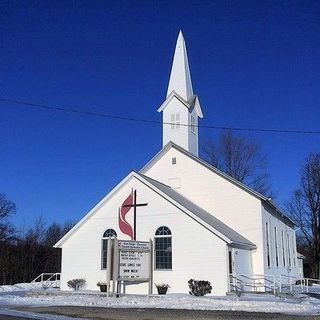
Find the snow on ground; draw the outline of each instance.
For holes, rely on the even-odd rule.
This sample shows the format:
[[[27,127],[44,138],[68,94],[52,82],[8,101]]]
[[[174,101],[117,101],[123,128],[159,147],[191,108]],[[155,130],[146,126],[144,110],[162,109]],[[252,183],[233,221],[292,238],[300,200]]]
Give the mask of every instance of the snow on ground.
[[[12,286],[0,286],[0,307],[5,306],[12,308],[19,306],[84,306],[116,308],[155,308],[205,310],[219,310],[240,311],[281,313],[303,315],[311,315],[320,314],[320,300],[303,295],[296,295],[290,298],[278,297],[263,294],[259,295],[247,294],[238,298],[234,296],[220,297],[207,296],[203,297],[196,297],[185,294],[168,294],[163,296],[155,295],[150,296],[140,295],[129,295],[118,298],[113,297],[107,298],[106,296],[94,291],[66,292],[51,289],[43,290],[41,284],[19,284]],[[312,291],[316,291],[320,292],[320,287],[314,287]]]
[[[23,283],[12,285],[4,285],[0,286],[0,294],[4,292],[20,291],[35,290],[42,290],[43,286],[40,282],[36,282],[38,283]]]

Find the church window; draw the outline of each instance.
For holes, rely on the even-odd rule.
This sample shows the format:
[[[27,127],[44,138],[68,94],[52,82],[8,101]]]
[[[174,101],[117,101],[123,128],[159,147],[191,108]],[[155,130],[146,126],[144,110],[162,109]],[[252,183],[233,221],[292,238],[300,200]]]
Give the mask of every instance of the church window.
[[[173,165],[176,164],[176,157],[173,157],[172,159],[172,163]]]
[[[101,262],[101,267],[102,269],[106,269],[107,267],[107,256],[108,244],[108,240],[111,238],[116,238],[117,236],[117,234],[115,230],[111,229],[107,229],[104,233],[102,239],[102,243]]]
[[[291,250],[289,236],[290,235],[286,234],[287,238],[287,243],[288,259],[288,264],[290,268],[291,266]]]
[[[104,232],[103,237],[104,238],[113,238],[117,237],[117,234],[115,230],[111,229],[108,229]]]
[[[175,114],[171,114],[171,129],[174,130],[175,128]]]
[[[268,268],[271,266],[270,261],[270,252],[269,237],[269,229],[268,222],[266,222],[266,241],[267,257],[267,264]]]
[[[284,239],[284,235],[283,231],[281,231],[282,245],[282,253],[283,263],[283,267],[287,266],[286,265],[285,252]]]
[[[176,122],[175,120],[176,125],[176,129],[179,129],[180,127],[180,114],[178,113],[176,113]]]
[[[277,234],[277,229],[278,228],[274,227],[274,235],[275,247],[275,251],[276,265],[278,268],[279,264],[278,253],[278,249]]]
[[[180,127],[180,113],[175,113],[171,114],[171,128],[172,130],[177,129],[181,128]]]
[[[195,133],[195,120],[194,116],[191,116],[190,125],[190,131],[193,133]]]
[[[172,268],[172,236],[171,232],[169,228],[165,226],[161,226],[156,230],[154,244],[155,242],[155,269],[162,270],[171,270]]]
[[[296,258],[295,251],[294,242],[294,238],[292,235],[292,254],[293,266],[296,267]]]

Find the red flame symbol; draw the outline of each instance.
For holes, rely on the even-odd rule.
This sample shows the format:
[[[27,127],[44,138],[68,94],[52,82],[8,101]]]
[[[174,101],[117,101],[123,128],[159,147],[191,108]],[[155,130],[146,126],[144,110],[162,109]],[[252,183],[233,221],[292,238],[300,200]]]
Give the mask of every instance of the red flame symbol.
[[[133,203],[133,189],[130,194],[125,200],[122,205],[120,209],[119,207],[118,217],[118,221],[120,230],[125,234],[130,236],[131,238],[132,241],[133,239],[133,230],[131,226],[125,219],[126,214],[130,211],[131,207],[124,207],[124,205],[132,205]]]

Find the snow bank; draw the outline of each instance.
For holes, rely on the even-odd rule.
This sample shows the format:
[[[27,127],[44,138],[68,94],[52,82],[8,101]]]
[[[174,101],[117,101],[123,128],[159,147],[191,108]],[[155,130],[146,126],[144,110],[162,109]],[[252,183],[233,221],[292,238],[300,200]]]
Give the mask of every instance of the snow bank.
[[[38,290],[42,290],[43,286],[40,282],[36,282],[38,283],[21,283],[13,285],[6,285],[0,286],[0,294],[3,292],[8,292],[23,291]]]

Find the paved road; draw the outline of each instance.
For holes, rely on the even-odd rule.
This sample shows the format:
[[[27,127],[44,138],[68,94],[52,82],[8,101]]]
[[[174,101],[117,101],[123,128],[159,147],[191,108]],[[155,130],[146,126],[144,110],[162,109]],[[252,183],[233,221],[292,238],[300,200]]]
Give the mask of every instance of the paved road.
[[[42,320],[74,320],[77,318],[59,315],[39,313],[33,312],[32,308],[25,308],[25,310],[16,310],[9,307],[1,306],[0,309],[0,319],[3,320],[22,320],[26,319],[31,320],[29,319]],[[83,318],[78,318],[78,319],[82,320],[86,320]]]
[[[100,320],[134,320],[138,319],[143,320],[200,320],[206,320],[210,319],[215,320],[262,320],[266,319],[281,320],[320,320],[320,316],[294,316],[290,315],[247,312],[217,311],[199,311],[187,310],[165,309],[118,309],[108,308],[86,307],[34,307],[30,308],[24,308],[19,310],[35,312],[45,314],[58,315],[62,315],[70,317],[91,319]],[[16,320],[29,319],[31,318],[15,317],[0,317],[1,320]],[[42,319],[46,319],[44,314]],[[38,317],[33,319],[39,319]]]

